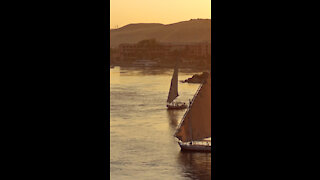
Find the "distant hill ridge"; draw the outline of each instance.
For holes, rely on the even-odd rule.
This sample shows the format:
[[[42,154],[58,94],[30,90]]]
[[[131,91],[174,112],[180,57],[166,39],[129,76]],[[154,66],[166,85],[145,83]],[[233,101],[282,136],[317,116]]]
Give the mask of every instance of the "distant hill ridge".
[[[184,21],[180,22],[166,25],[158,23],[147,23],[129,24],[120,28],[110,30],[110,46],[113,48],[117,46],[122,43],[136,43],[142,40],[149,39],[153,38],[160,42],[164,42],[181,43],[211,41],[211,19],[192,19],[194,20]]]

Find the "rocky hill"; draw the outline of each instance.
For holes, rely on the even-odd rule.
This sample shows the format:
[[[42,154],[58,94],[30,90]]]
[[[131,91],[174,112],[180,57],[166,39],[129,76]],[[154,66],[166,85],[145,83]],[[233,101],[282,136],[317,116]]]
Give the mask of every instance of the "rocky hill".
[[[193,19],[195,20],[184,21],[172,24],[167,25],[155,23],[150,23],[130,24],[117,29],[110,30],[110,46],[113,48],[117,46],[122,43],[136,43],[142,40],[149,39],[155,39],[161,42],[172,42],[179,43],[211,41],[211,19]]]

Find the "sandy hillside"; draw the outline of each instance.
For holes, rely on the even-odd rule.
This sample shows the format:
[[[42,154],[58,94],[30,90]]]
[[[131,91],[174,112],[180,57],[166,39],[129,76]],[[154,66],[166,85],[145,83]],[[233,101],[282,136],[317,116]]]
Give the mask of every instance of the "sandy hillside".
[[[158,41],[163,42],[194,42],[211,41],[211,19],[195,19],[197,20],[192,20],[175,23],[166,25],[162,24],[151,23],[143,24],[130,24],[120,28],[112,30],[110,30],[110,47],[116,47],[122,43],[135,43],[145,39],[149,39],[154,38]]]

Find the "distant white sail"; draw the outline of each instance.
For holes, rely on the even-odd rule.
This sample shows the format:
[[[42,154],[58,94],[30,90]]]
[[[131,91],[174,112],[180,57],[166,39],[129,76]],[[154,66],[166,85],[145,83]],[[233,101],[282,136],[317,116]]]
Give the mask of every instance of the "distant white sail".
[[[172,78],[169,92],[167,102],[170,103],[177,97],[179,96],[178,91],[178,68],[176,67],[175,66],[174,71]]]
[[[197,93],[193,99],[191,106],[184,116],[175,134],[177,138],[184,142],[195,141],[200,140],[211,137],[211,77],[210,74],[205,83],[201,85]]]

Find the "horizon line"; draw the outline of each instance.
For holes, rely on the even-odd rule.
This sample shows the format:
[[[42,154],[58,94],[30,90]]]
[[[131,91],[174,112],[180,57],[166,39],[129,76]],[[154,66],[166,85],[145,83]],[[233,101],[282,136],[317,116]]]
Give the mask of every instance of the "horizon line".
[[[122,28],[129,25],[142,24],[157,24],[166,25],[170,25],[182,22],[185,22],[193,20],[211,20],[211,18],[197,18],[193,19],[185,20],[181,21],[167,24],[159,23],[153,22],[155,23],[142,23],[144,22],[140,23],[131,23],[121,26],[122,27],[112,28],[110,26],[110,30],[114,30]]]

